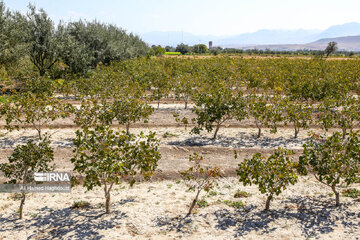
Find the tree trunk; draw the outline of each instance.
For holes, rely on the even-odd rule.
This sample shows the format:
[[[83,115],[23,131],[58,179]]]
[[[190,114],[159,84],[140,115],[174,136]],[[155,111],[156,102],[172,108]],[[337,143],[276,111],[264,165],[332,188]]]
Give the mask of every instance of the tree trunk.
[[[297,138],[299,130],[295,125],[295,137],[293,138]]]
[[[219,130],[220,126],[220,124],[218,123],[215,130],[212,140],[216,140],[217,134]]]
[[[335,186],[333,186],[331,187],[333,192],[334,192],[336,200],[336,207],[340,206],[340,199],[339,192],[337,192]]]
[[[187,108],[188,103],[186,99],[185,101],[185,109],[187,109]]]
[[[261,136],[261,128],[258,127],[258,131],[257,138],[260,138]]]
[[[157,109],[159,109],[160,99],[159,99],[157,103]]]
[[[39,141],[40,140],[42,140],[41,131],[42,130],[38,130]]]
[[[110,212],[110,193],[107,193],[105,197],[106,199],[105,206],[106,210],[106,214],[109,214]]]
[[[130,127],[130,123],[127,123],[126,126],[126,134],[129,135],[130,135],[129,129]]]
[[[26,196],[24,191],[22,194],[22,196],[19,209],[19,219],[22,219],[23,215],[23,207],[25,203],[25,200]]]
[[[346,135],[346,129],[343,128],[342,131],[342,139],[345,139]]]
[[[266,202],[265,211],[268,211],[270,207],[270,201],[271,201],[273,197],[271,194],[269,197],[268,195]]]
[[[185,218],[189,216],[190,216],[191,213],[197,202],[200,192],[200,191],[199,189],[194,200],[193,201],[187,214],[185,217]]]

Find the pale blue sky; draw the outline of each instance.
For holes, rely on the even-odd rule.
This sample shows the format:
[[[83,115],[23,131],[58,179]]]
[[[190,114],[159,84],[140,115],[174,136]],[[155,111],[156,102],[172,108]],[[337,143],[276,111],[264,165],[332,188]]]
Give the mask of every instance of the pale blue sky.
[[[116,0],[31,0],[38,7],[44,8],[54,21],[84,18],[88,20],[97,19],[104,22],[113,23],[131,32],[140,33],[155,31],[182,31],[196,34],[225,35],[233,35],[248,32],[254,32],[261,29],[325,29],[330,26],[351,22],[360,22],[360,0],[241,0]],[[28,0],[4,0],[6,6],[23,12],[27,11]]]

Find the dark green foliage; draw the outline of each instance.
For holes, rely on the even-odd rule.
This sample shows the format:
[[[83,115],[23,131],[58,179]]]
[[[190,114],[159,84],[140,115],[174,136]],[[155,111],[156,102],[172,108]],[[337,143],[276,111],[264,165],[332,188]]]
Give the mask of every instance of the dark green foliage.
[[[26,16],[27,24],[26,26],[25,41],[28,46],[27,48],[31,61],[35,65],[39,72],[40,76],[43,76],[59,59],[59,48],[60,42],[57,35],[53,21],[49,17],[46,12],[42,8],[37,12],[36,7],[30,4],[29,7],[29,11]]]
[[[70,68],[71,72],[76,73],[81,73],[85,72],[90,68],[95,68],[100,63],[107,65],[112,61],[122,61],[128,59],[146,55],[148,51],[148,47],[146,45],[138,36],[131,34],[127,34],[126,31],[114,25],[101,23],[96,21],[91,22],[81,21],[75,22],[71,22],[60,27],[61,34],[64,45],[61,54],[62,59]]]
[[[187,45],[182,43],[178,45],[175,50],[176,52],[180,52],[181,54],[185,54],[191,52],[191,48]]]
[[[337,42],[329,42],[325,50],[324,51],[324,52],[327,58],[330,54],[337,52],[335,51],[338,49],[337,44]]]

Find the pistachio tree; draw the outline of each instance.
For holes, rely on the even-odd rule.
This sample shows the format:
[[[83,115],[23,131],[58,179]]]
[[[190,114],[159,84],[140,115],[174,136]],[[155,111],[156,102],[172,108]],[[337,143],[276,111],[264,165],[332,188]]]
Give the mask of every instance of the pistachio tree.
[[[246,96],[246,110],[248,119],[252,118],[254,119],[256,126],[258,130],[257,138],[261,138],[261,132],[263,127],[270,127],[272,133],[277,131],[277,123],[283,120],[283,110],[280,104],[280,96],[271,97],[265,94],[260,95],[253,93]]]
[[[267,158],[260,153],[254,154],[251,159],[246,159],[239,164],[239,168],[237,170],[237,174],[239,177],[239,181],[243,183],[245,186],[254,184],[258,185],[259,190],[262,194],[266,194],[267,198],[265,207],[265,211],[268,211],[270,207],[270,203],[274,196],[275,195],[279,195],[282,191],[286,189],[289,184],[294,184],[297,182],[298,178],[296,174],[297,163],[290,157],[295,153],[291,150],[279,148],[274,151],[274,153]]]
[[[44,139],[37,143],[30,140],[24,145],[18,145],[14,150],[12,154],[8,159],[9,162],[0,164],[0,169],[9,180],[8,183],[15,184],[24,184],[35,183],[34,178],[34,172],[45,172],[50,171],[54,168],[50,164],[54,161],[54,156],[53,149],[50,148],[48,139]],[[25,203],[26,194],[23,190],[21,193],[21,200],[19,210],[19,218],[22,219],[23,213],[23,207]]]
[[[38,138],[42,140],[43,136],[42,133],[45,125],[59,118],[64,118],[68,117],[71,111],[72,107],[70,104],[64,104],[58,99],[52,96],[45,94],[34,94],[28,92],[13,98],[12,101],[9,101],[2,106],[1,112],[4,117],[6,121],[6,128],[9,130],[17,129],[21,126],[23,126],[27,124],[33,127],[33,129],[37,131]]]
[[[301,128],[306,129],[310,128],[309,127],[312,122],[312,107],[311,105],[306,103],[306,102],[295,101],[291,101],[289,98],[285,98],[283,101],[285,112],[284,120],[285,124],[292,124],[294,127],[294,138],[297,138],[299,132]]]
[[[344,182],[347,185],[354,183],[359,176],[360,172],[360,137],[358,133],[352,132],[343,139],[341,132],[335,132],[330,137],[320,140],[322,141],[312,139],[304,145],[303,153],[299,158],[298,170],[301,174],[305,175],[311,172],[318,181],[331,188],[334,194],[335,194],[336,206],[340,206],[340,195],[337,190],[337,186]]]
[[[223,123],[231,119],[236,117],[238,120],[242,120],[245,116],[244,110],[245,106],[242,96],[242,91],[234,92],[230,89],[222,82],[217,82],[210,85],[206,86],[199,92],[195,98],[195,105],[192,111],[196,114],[196,118],[191,119],[197,125],[190,131],[193,133],[198,134],[204,129],[210,133],[214,129],[214,134],[212,139],[215,140],[217,136],[219,130]]]
[[[134,96],[129,95],[125,96],[122,96],[114,99],[114,102],[112,103],[111,110],[114,115],[114,118],[121,124],[125,125],[127,134],[130,134],[130,124],[134,123],[143,119],[147,121],[150,115],[153,113],[154,109],[148,104],[143,100]]]
[[[341,128],[342,132],[342,136],[344,139],[348,132],[353,130],[360,121],[360,101],[351,95],[347,95],[343,98],[339,99],[324,99],[319,106],[318,110],[319,112],[318,122],[322,128],[327,131],[332,127],[337,126]]]
[[[216,180],[221,176],[219,167],[203,167],[201,164],[203,160],[203,156],[196,153],[189,156],[189,160],[192,166],[187,170],[180,172],[182,178],[185,184],[188,188],[188,190],[195,191],[196,193],[195,197],[192,202],[186,216],[187,217],[190,215],[198,200],[200,194],[202,190],[209,192],[216,184]]]
[[[74,140],[75,147],[74,152],[75,154],[71,161],[74,165],[74,170],[85,176],[83,185],[87,190],[91,190],[97,186],[104,188],[105,205],[106,213],[110,213],[110,209],[111,191],[114,185],[119,184],[123,181],[125,177],[131,177],[130,185],[134,184],[134,175],[139,174],[148,179],[153,174],[157,166],[157,163],[161,156],[158,149],[158,141],[155,137],[155,133],[134,135],[112,130],[109,125],[97,125],[92,129],[86,128],[76,131],[76,137]]]

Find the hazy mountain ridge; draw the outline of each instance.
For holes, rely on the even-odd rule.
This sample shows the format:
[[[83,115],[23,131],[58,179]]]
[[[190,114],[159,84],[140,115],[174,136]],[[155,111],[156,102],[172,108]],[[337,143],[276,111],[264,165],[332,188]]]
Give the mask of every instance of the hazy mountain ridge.
[[[215,46],[241,48],[246,48],[251,47],[276,49],[291,50],[306,48],[311,49],[323,49],[323,43],[317,43],[318,40],[329,41],[324,39],[328,39],[339,38],[339,49],[357,51],[358,38],[350,39],[342,39],[341,37],[355,36],[360,35],[360,23],[353,22],[340,25],[332,26],[323,31],[319,30],[305,30],[301,29],[297,30],[261,30],[251,33],[247,33],[225,37],[207,36],[197,35],[189,33],[177,31],[167,32],[152,32],[141,34],[140,35],[144,41],[150,44],[175,46],[181,43],[192,45],[200,43],[207,43],[212,40]]]
[[[305,44],[279,44],[257,45],[253,45],[245,47],[241,47],[241,48],[246,49],[253,49],[255,48],[261,50],[269,49],[272,50],[279,50],[288,51],[305,49],[312,50],[324,50],[328,44],[329,42],[334,41],[338,43],[338,49],[341,50],[350,51],[354,51],[359,52],[360,50],[360,35],[358,36],[351,36],[332,38],[327,38],[321,39],[317,41]]]

